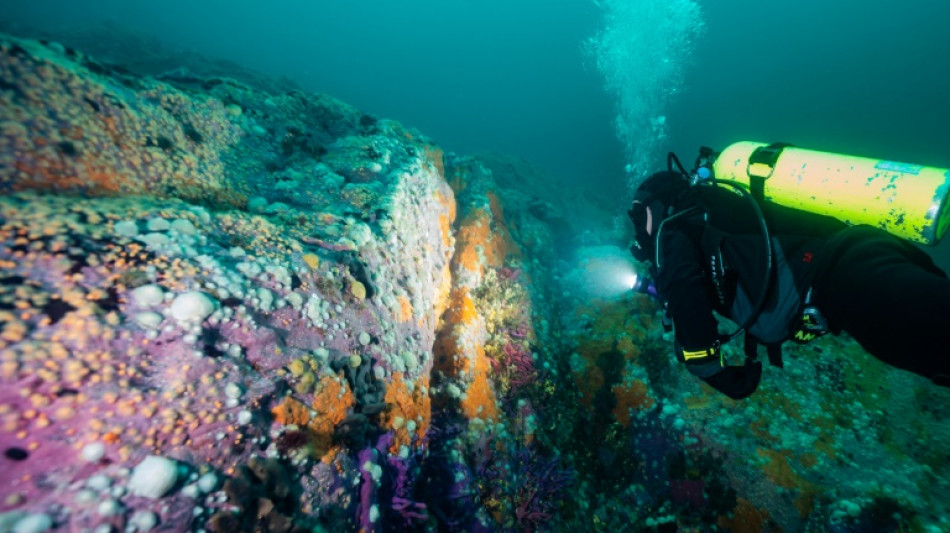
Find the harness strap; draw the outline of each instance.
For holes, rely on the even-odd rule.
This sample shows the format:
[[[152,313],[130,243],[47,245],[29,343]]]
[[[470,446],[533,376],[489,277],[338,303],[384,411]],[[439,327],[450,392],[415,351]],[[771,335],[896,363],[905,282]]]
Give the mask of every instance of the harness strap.
[[[790,143],[773,143],[771,144],[757,148],[749,157],[747,172],[749,178],[750,190],[753,197],[760,202],[765,200],[764,193],[765,181],[770,178],[774,171],[776,162],[784,148],[792,146]]]
[[[765,344],[770,365],[780,368],[784,368],[782,347],[781,343],[776,343],[772,344]],[[758,339],[746,332],[744,339],[744,352],[747,359],[756,360],[758,356],[757,350],[760,343]]]
[[[770,365],[780,368],[784,367],[782,348],[782,344],[771,344],[767,346],[767,353]]]
[[[757,351],[758,345],[758,341],[754,337],[747,333],[744,337],[744,352],[746,357],[753,360],[756,360],[758,356]]]
[[[701,212],[701,209],[697,207],[693,207],[668,216],[662,220],[657,229],[655,235],[655,259],[654,263],[658,272],[662,268],[662,233],[667,224],[679,219],[697,214]]]
[[[750,175],[750,192],[755,199],[761,202],[764,201],[764,189],[765,185],[766,177]]]

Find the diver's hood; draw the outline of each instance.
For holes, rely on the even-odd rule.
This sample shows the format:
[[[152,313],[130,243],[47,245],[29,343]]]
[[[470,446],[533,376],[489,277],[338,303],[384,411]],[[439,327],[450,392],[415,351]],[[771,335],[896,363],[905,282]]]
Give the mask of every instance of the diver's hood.
[[[637,261],[655,262],[656,235],[659,225],[663,220],[679,210],[688,203],[689,189],[689,182],[681,173],[665,171],[656,173],[650,176],[639,186],[635,195],[632,207],[628,212],[635,230],[636,243],[630,250]]]

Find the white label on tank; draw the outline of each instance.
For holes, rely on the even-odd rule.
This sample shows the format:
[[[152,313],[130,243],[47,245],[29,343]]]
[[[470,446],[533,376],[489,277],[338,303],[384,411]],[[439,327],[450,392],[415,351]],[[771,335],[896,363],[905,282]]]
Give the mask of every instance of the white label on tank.
[[[921,165],[903,163],[888,161],[881,161],[875,165],[875,168],[880,170],[896,172],[909,174],[918,175],[924,167]]]

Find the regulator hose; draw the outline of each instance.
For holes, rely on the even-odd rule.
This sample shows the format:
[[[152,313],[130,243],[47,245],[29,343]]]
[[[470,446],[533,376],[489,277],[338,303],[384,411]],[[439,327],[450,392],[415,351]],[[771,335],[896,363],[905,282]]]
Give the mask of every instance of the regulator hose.
[[[762,210],[754,196],[741,184],[732,181],[709,178],[703,181],[700,186],[715,187],[720,185],[730,187],[750,202],[752,208],[759,225],[764,242],[765,256],[765,272],[762,280],[758,298],[751,314],[736,331],[728,335],[728,340],[732,340],[754,323],[761,313],[768,296],[774,267],[773,260],[774,251],[769,230]],[[668,218],[661,223],[657,235],[656,260],[657,270],[660,266],[660,250],[661,246],[659,235],[665,223],[685,215],[692,214],[699,210],[694,207]],[[667,158],[668,170],[672,175],[675,163],[676,168],[686,179],[688,184],[690,176],[674,152],[669,152]],[[675,190],[678,185],[674,179],[673,186]],[[679,197],[674,193],[674,199]]]

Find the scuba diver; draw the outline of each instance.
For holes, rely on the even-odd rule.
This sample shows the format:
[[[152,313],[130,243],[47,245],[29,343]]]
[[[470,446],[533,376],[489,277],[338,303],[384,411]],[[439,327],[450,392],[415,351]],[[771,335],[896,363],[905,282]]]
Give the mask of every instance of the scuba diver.
[[[762,375],[762,363],[757,360],[759,347],[764,346],[771,364],[782,367],[781,346],[786,341],[805,343],[826,333],[848,332],[868,353],[890,365],[914,372],[945,386],[950,385],[950,280],[922,250],[891,232],[926,242],[938,241],[950,221],[945,203],[950,171],[796,149],[784,144],[736,143],[718,155],[704,146],[692,172],[686,172],[674,154],[669,154],[667,171],[653,174],[639,186],[629,214],[635,230],[636,243],[631,249],[636,260],[649,262],[653,280],[639,278],[637,291],[658,294],[665,307],[666,320],[674,331],[676,356],[693,375],[735,400],[747,397],[756,390]],[[852,185],[874,183],[879,177],[891,193],[884,209],[868,219],[869,204],[857,205],[854,200],[863,193]],[[906,176],[917,179],[909,196],[925,197],[917,219],[894,205],[902,192],[895,183]],[[744,331],[744,365],[728,365],[724,360],[722,345]],[[837,207],[829,177],[852,184],[841,198],[845,207]],[[740,325],[733,334],[721,334],[713,311]],[[928,193],[919,193],[925,178],[934,182]],[[863,178],[849,181],[841,176],[856,171]],[[814,183],[818,191],[802,187]]]

